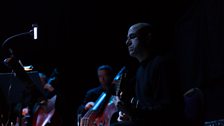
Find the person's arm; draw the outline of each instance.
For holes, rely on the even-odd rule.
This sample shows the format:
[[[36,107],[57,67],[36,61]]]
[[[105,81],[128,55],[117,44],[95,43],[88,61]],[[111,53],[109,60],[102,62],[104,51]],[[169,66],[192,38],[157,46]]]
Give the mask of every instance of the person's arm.
[[[59,84],[60,83],[61,83],[59,79],[60,77],[58,70],[55,68],[47,82],[44,86],[43,88],[47,91],[47,97],[51,97],[57,94],[58,94],[57,87]]]
[[[95,98],[97,94],[96,95],[97,89],[96,88],[92,88],[94,89],[89,89],[91,90],[87,91],[81,104],[78,109],[78,113],[83,115],[83,114],[87,112],[87,110],[93,106],[95,101]]]
[[[58,69],[59,68],[55,68],[50,76],[50,78],[49,78],[47,83],[51,85],[52,87],[57,88],[58,85],[59,87],[59,84],[61,80],[60,81],[61,77],[61,74]]]

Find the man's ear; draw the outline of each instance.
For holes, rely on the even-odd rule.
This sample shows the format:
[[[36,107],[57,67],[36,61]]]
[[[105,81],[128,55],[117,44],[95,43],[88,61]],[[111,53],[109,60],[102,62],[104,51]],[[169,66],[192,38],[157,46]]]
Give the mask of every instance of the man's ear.
[[[152,33],[148,33],[144,36],[145,37],[141,39],[144,41],[145,46],[150,46],[152,37]]]

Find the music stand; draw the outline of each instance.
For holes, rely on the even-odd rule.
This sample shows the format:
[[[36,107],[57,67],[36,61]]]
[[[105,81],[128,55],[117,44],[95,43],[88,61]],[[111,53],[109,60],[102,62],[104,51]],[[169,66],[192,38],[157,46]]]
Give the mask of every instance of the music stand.
[[[29,103],[30,97],[34,97],[32,96],[25,96],[23,95],[25,90],[27,90],[25,82],[23,81],[19,78],[13,73],[0,73],[0,89],[2,93],[4,98],[6,99],[6,103],[9,107],[10,114],[12,114],[13,107],[16,107],[13,105],[18,105],[20,102],[23,106],[24,102],[27,103],[25,104]],[[36,92],[32,92],[32,94],[36,93],[40,93],[40,96],[44,92],[41,86],[41,81],[39,75],[37,71],[30,71],[32,72],[27,72],[28,75],[32,81],[34,85],[35,89]],[[11,118],[12,115],[7,115]],[[28,101],[24,101],[25,100],[26,100]],[[21,107],[23,107],[22,105]],[[20,112],[19,114],[21,114]]]

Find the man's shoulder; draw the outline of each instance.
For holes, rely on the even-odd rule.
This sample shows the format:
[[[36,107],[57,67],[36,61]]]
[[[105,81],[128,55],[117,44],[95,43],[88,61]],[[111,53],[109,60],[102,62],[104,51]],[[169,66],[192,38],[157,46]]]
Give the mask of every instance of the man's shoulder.
[[[92,88],[87,91],[87,94],[95,93],[101,90],[102,88],[103,87],[100,86]]]
[[[147,64],[147,66],[151,68],[152,67],[157,67],[161,64],[165,63],[166,61],[165,57],[160,55],[159,55],[157,56],[156,56],[150,60]]]
[[[166,70],[171,72],[172,71],[177,70],[173,68],[176,68],[176,63],[173,57],[169,55],[157,55],[159,56],[155,56],[151,61],[152,62],[148,62],[146,69],[150,69],[153,70],[158,71],[158,69],[163,71]]]
[[[162,64],[172,64],[176,63],[176,59],[175,59],[174,55],[168,54],[164,55],[159,55],[154,58],[154,62],[156,62]]]

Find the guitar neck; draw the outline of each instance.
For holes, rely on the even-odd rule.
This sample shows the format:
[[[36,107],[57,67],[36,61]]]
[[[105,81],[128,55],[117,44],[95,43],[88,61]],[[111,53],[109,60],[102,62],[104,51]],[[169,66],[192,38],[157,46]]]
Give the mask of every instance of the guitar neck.
[[[115,93],[114,94],[115,96],[119,96],[121,84],[122,84],[124,79],[122,79],[126,77],[126,67],[125,66],[123,67],[122,68],[119,72],[115,77],[114,80],[116,83],[114,86]]]

